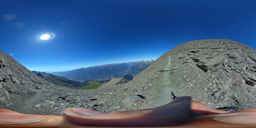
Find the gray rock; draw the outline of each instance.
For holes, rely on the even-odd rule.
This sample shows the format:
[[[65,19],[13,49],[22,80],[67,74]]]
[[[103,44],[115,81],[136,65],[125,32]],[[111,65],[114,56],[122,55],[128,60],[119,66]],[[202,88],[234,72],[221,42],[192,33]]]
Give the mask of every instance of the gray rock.
[[[40,108],[41,106],[41,104],[39,104],[35,105],[36,108]]]
[[[10,94],[7,92],[9,91],[3,90],[5,95],[6,96],[8,101],[10,100]]]
[[[6,98],[4,97],[0,97],[0,103],[2,103],[2,104],[6,102]]]
[[[144,99],[138,96],[129,96],[125,98],[122,102],[122,103],[124,107],[129,108],[137,106],[141,104],[141,102],[142,104]]]

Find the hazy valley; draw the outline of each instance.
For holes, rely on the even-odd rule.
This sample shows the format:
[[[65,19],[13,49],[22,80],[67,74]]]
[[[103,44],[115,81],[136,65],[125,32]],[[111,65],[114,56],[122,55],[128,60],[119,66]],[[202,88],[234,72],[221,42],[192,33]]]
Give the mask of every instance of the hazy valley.
[[[109,64],[79,69],[70,71],[50,73],[33,71],[36,75],[45,80],[56,85],[62,86],[79,89],[96,88],[107,82],[111,80],[111,79],[122,78],[129,80],[132,80],[135,75],[136,75],[148,67],[154,61],[135,61],[137,62],[132,62],[113,64]]]
[[[65,77],[72,80],[79,81],[96,80],[109,80],[113,78],[116,78],[121,77],[127,74],[130,74],[134,76],[142,71],[148,67],[153,61],[154,60],[148,60],[146,61],[140,61],[121,63],[113,64],[109,64],[96,66],[84,68],[76,69],[71,71],[61,72],[54,72],[53,74]]]

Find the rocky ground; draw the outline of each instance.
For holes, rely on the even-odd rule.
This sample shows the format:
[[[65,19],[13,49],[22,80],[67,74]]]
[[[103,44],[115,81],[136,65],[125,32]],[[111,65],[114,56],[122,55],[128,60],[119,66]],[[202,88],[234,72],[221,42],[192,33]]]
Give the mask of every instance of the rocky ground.
[[[3,107],[12,108],[18,111],[26,113],[53,114],[61,114],[65,108],[72,107],[83,107],[100,111],[112,111],[131,110],[156,107],[171,101],[170,93],[173,92],[178,96],[192,96],[194,100],[197,100],[216,108],[221,107],[236,107],[240,109],[247,108],[256,108],[256,52],[247,46],[234,41],[221,39],[203,40],[194,41],[182,44],[164,54],[145,70],[136,76],[132,81],[120,82],[121,79],[114,79],[95,90],[83,90],[71,89],[63,87],[57,87],[39,79],[35,78],[33,86],[25,86],[31,88],[26,91],[26,95],[31,93],[31,97],[27,96],[23,98],[24,102],[17,104],[14,108],[6,104],[11,104],[15,106],[15,89],[12,93],[8,92],[8,88],[17,88],[21,85],[12,84],[7,87],[7,83],[0,87],[3,88],[0,92],[8,102],[0,102]],[[1,72],[6,72],[5,70],[1,69]],[[9,75],[0,75],[1,77]],[[41,81],[41,84],[35,84]]]

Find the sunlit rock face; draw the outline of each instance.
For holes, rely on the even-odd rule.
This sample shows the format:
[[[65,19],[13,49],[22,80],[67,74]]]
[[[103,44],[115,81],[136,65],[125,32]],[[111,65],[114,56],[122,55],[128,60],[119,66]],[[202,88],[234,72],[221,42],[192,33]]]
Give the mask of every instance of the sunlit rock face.
[[[103,86],[99,92],[103,92],[98,94],[101,100],[99,102],[104,105],[107,111],[118,110],[150,108],[165,104],[171,101],[171,92],[174,92],[178,96],[192,96],[194,100],[197,100],[216,108],[221,107],[252,108],[256,108],[256,52],[251,48],[235,41],[223,39],[212,39],[208,40],[198,40],[185,43],[167,52],[159,58],[145,70],[134,78],[133,80],[125,84],[108,86]],[[136,102],[132,103],[122,102],[122,100],[132,96],[136,96],[137,95],[143,96],[139,103]],[[112,93],[109,93],[104,92],[105,89]],[[118,109],[110,106],[119,106]],[[131,102],[134,100],[126,100]],[[126,107],[128,103],[130,107]]]

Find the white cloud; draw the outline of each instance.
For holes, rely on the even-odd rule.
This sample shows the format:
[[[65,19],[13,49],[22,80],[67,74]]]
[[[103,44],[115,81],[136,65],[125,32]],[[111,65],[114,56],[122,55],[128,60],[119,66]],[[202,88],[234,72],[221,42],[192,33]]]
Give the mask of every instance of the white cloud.
[[[8,22],[16,20],[16,14],[6,14],[2,15],[3,20]]]

